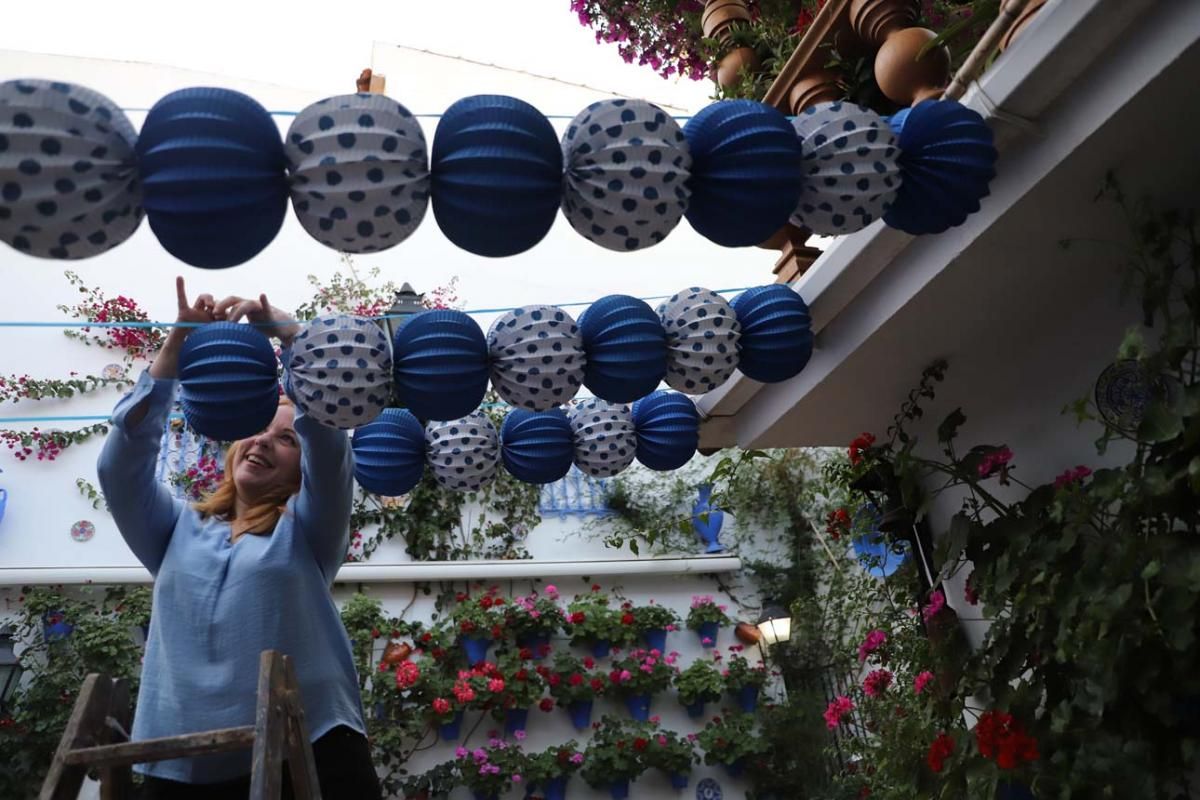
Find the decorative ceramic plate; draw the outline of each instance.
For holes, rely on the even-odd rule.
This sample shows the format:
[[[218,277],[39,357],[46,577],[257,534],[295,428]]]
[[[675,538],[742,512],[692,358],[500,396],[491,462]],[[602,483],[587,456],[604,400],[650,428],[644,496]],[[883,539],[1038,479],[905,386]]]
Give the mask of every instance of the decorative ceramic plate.
[[[87,542],[93,538],[95,531],[95,525],[91,522],[86,520],[82,520],[75,523],[71,528],[71,538],[77,542]]]
[[[723,792],[720,784],[713,778],[705,778],[698,783],[695,795],[697,800],[723,800]]]
[[[123,378],[125,375],[125,368],[119,364],[109,364],[104,366],[101,372],[101,377],[110,380],[117,380]]]

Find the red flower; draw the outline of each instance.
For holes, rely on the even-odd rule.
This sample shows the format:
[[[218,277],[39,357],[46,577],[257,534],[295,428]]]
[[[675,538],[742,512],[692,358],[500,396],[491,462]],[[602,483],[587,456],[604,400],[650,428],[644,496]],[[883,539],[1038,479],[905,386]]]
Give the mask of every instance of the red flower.
[[[1023,761],[1034,761],[1039,758],[1038,745],[1034,738],[1026,734],[1020,723],[1009,714],[1001,711],[991,710],[982,714],[975,728],[976,741],[981,754],[986,758],[994,758],[1001,769],[1014,769]]]
[[[424,643],[428,643],[432,641],[432,634],[426,631],[419,639]],[[395,636],[397,634],[392,634]]]
[[[493,599],[489,596],[484,596],[479,600],[479,604],[482,608],[487,609],[491,608],[493,604]]]
[[[435,713],[441,715],[447,714],[451,710],[451,706],[448,700],[440,697],[434,699],[432,702],[432,708]]]
[[[514,679],[518,681],[524,682],[528,680],[528,671],[523,668],[514,673]]]
[[[574,686],[580,686],[583,682],[583,676],[578,673],[574,673],[568,678],[569,685]]]
[[[373,639],[378,639],[381,635],[380,631],[376,628],[372,628],[371,635]]]
[[[634,741],[634,749],[640,752],[645,750],[649,743],[645,738],[637,737]]]
[[[943,732],[938,734],[930,746],[927,756],[927,764],[934,773],[939,773],[943,770],[945,760],[951,756],[955,749],[955,739]]]
[[[460,623],[460,630],[464,633],[470,633],[475,631],[476,627],[474,623],[468,620],[465,620]]]
[[[622,615],[621,620],[621,624],[626,625],[630,625],[634,624],[635,620],[634,616],[631,612],[627,612]]]
[[[592,678],[590,682],[591,687],[595,692],[599,693],[603,691],[604,687],[604,683],[602,679],[598,678]]]
[[[966,580],[964,587],[964,598],[970,605],[977,605],[980,598],[978,590],[973,584],[974,571]]]
[[[505,598],[501,597],[495,597],[494,600],[494,606],[503,606],[505,603]]]
[[[826,521],[826,531],[834,540],[838,540],[841,535],[849,532],[851,524],[851,518],[846,508],[840,508],[835,511],[829,512]]]
[[[869,449],[873,445],[876,440],[872,434],[865,432],[852,441],[849,447],[849,459],[852,465],[855,466],[860,465],[865,451]]]
[[[587,656],[583,661],[585,668],[590,669],[594,668],[595,664],[594,660],[591,656]]]
[[[533,656],[532,651],[528,648],[521,648],[519,651],[519,657],[524,660],[530,660]]]
[[[554,701],[550,698],[543,698],[539,703],[539,709],[544,712],[549,712],[553,710],[554,706]]]
[[[600,591],[602,587],[598,584],[592,584],[591,587],[591,591],[596,592]]]
[[[491,637],[497,640],[501,638],[503,633],[501,626],[496,625],[491,628]]]
[[[572,624],[582,624],[586,619],[586,615],[582,612],[577,611],[570,614],[567,621]]]

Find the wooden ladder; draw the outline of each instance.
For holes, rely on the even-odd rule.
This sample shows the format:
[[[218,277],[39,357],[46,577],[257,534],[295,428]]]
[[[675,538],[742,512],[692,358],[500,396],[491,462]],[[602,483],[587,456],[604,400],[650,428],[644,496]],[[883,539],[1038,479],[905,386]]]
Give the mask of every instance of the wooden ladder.
[[[39,795],[39,800],[76,800],[89,766],[99,768],[102,800],[128,800],[131,796],[131,764],[253,748],[250,800],[279,800],[285,747],[296,800],[321,800],[316,769],[294,669],[290,657],[269,649],[261,653],[255,724],[140,741],[129,741],[130,703],[127,681],[93,673],[86,677]]]

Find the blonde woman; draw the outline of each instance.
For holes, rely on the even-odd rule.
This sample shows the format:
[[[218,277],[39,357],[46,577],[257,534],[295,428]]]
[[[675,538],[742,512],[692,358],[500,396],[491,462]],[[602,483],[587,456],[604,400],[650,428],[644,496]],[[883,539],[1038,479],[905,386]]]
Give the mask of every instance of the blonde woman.
[[[293,657],[313,745],[323,797],[378,798],[382,795],[371,760],[351,646],[329,590],[348,547],[353,458],[346,435],[306,417],[284,398],[268,428],[229,447],[222,485],[195,505],[179,502],[155,477],[161,435],[175,394],[179,352],[192,327],[173,327],[151,367],[117,406],[98,466],[99,479],[122,537],[155,579],[153,611],[132,735],[137,740],[254,723],[259,655],[263,649],[275,649]],[[148,763],[135,768],[145,776],[144,799],[244,800],[249,792],[250,754],[246,751]],[[179,323],[249,320],[280,339],[286,352],[299,328],[262,296],[256,301],[232,296],[218,303],[208,294],[189,303],[182,278],[177,279]],[[286,775],[284,797],[292,795]]]

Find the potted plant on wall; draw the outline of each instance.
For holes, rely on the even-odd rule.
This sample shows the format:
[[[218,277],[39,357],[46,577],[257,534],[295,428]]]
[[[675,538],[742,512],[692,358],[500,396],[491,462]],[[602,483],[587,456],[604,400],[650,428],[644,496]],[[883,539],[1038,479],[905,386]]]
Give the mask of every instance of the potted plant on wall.
[[[524,758],[519,748],[497,739],[491,739],[488,746],[470,750],[461,746],[455,750],[455,761],[462,784],[470,788],[476,800],[496,800],[510,789],[515,782],[519,784],[525,780],[520,770]]]
[[[525,730],[529,709],[539,703],[545,691],[545,682],[541,674],[521,658],[509,654],[502,657],[494,670],[490,672],[482,692],[485,698],[490,697],[490,705],[494,719],[504,720],[506,733],[511,734]]]
[[[504,635],[506,618],[505,612],[506,600],[498,594],[498,587],[492,587],[481,596],[471,597],[460,594],[458,603],[451,612],[451,616],[459,632],[459,637],[470,665],[486,660],[488,649],[494,641],[502,639]]]
[[[758,697],[762,687],[767,683],[768,673],[765,665],[761,663],[752,664],[739,653],[745,648],[741,645],[735,645],[728,648],[732,651],[722,674],[725,690],[735,697],[740,709],[744,712],[751,713],[756,710]]]
[[[677,629],[681,619],[676,612],[656,603],[652,598],[648,605],[634,607],[629,603],[623,604],[622,623],[626,614],[632,614],[634,627],[644,640],[648,648],[666,652],[666,641],[668,633]]]
[[[704,753],[704,764],[723,766],[732,778],[740,778],[749,761],[768,752],[767,744],[756,731],[754,718],[751,714],[732,713],[719,717],[714,717],[697,736],[697,740]]]
[[[702,718],[705,703],[719,701],[726,687],[721,674],[713,662],[702,660],[696,660],[676,676],[675,683],[680,703],[686,707],[690,718]]]
[[[605,715],[585,751],[581,775],[588,784],[597,789],[608,788],[613,800],[623,800],[629,796],[629,783],[645,772],[648,767],[645,753],[649,745],[649,739],[641,733],[641,729]]]
[[[556,587],[552,584],[545,587],[545,595],[533,594],[515,598],[508,608],[506,616],[508,626],[515,634],[518,645],[531,651],[532,658],[539,660],[549,652],[549,641],[562,627],[564,620],[563,612],[558,603],[558,593]]]
[[[546,800],[564,800],[570,776],[582,768],[585,758],[574,739],[535,754],[527,754],[524,762],[523,777],[528,791],[536,791]]]
[[[590,725],[594,699],[602,695],[607,687],[606,679],[595,669],[595,661],[590,655],[581,660],[569,653],[561,652],[555,654],[552,667],[539,666],[538,670],[546,681],[551,695],[559,706],[567,710],[577,730],[586,730]]]
[[[595,659],[607,657],[613,644],[624,644],[632,629],[621,625],[620,619],[621,615],[609,606],[610,600],[608,595],[603,593],[599,585],[593,584],[589,593],[575,596],[574,600],[568,605],[566,621],[572,645],[588,645]]]
[[[686,622],[688,628],[697,632],[703,647],[712,648],[716,646],[719,629],[729,624],[731,620],[725,613],[727,607],[717,603],[711,595],[692,596],[691,606]]]
[[[677,653],[664,654],[656,649],[650,650],[635,649],[628,652],[625,658],[613,662],[610,674],[610,689],[616,695],[622,697],[632,718],[643,723],[649,719],[651,699],[653,695],[663,691],[670,686],[677,670],[675,663],[678,657]]]

